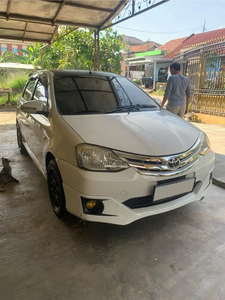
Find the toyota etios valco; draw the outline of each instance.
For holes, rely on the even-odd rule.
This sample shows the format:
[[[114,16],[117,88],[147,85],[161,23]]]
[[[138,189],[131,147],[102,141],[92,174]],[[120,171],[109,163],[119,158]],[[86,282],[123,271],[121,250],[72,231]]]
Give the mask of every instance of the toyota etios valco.
[[[53,209],[56,215],[61,218],[69,212],[84,220],[125,225],[142,218],[176,209],[191,202],[202,199],[211,183],[214,160],[214,154],[211,149],[208,138],[204,133],[194,126],[171,113],[165,110],[146,93],[128,79],[118,75],[110,73],[83,71],[40,71],[31,75],[18,102],[17,115],[17,134],[19,149],[22,154],[28,153],[47,180],[50,197]]]

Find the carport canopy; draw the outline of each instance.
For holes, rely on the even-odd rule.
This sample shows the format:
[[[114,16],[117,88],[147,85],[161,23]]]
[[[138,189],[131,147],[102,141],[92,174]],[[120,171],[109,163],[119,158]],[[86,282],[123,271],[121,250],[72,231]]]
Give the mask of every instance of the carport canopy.
[[[69,26],[86,28],[99,30],[113,19],[124,7],[128,1],[124,0],[60,0],[1,0],[0,3],[0,39],[6,39],[45,43],[51,43],[58,31],[58,26],[62,25]]]

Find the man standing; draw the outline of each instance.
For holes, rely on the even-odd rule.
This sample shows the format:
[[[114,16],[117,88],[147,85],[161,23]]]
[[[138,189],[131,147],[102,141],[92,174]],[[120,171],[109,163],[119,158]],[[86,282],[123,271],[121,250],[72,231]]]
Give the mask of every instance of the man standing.
[[[170,67],[170,72],[172,76],[170,76],[168,80],[167,85],[162,103],[163,107],[166,102],[168,99],[168,103],[166,109],[171,112],[183,118],[184,116],[188,111],[188,106],[190,101],[191,95],[191,90],[190,83],[188,78],[180,74],[180,64],[178,63],[173,63]],[[186,102],[185,104],[185,99],[187,96]]]

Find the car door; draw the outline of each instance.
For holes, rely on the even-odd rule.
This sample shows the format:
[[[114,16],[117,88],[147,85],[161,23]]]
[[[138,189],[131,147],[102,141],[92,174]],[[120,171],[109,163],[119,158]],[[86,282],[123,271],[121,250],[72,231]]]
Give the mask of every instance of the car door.
[[[36,77],[33,77],[29,79],[26,85],[21,98],[18,104],[17,119],[22,134],[28,147],[30,148],[30,144],[31,146],[33,131],[32,133],[30,114],[24,112],[20,109],[21,105],[22,105],[27,102],[32,100],[33,93],[36,81]]]
[[[30,115],[31,121],[31,126],[33,133],[34,138],[32,141],[31,149],[41,169],[45,172],[45,154],[49,146],[50,137],[51,133],[51,126],[50,122],[48,118],[48,114],[50,105],[50,101],[48,98],[48,85],[46,81],[46,76],[43,81],[41,75],[37,80],[34,89],[32,100],[39,100],[43,101],[44,105],[44,112],[40,113],[32,114]]]

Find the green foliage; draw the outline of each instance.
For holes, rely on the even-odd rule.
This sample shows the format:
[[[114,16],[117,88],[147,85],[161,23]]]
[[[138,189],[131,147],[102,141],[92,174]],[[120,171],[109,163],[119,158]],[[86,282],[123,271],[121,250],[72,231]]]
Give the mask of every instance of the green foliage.
[[[35,43],[35,46],[29,46],[27,50],[19,50],[27,56],[21,56],[8,52],[2,59],[5,62],[17,62],[27,64],[33,64],[34,68],[53,69],[77,69],[94,70],[94,31],[90,30],[84,30],[80,29],[72,32],[61,39],[42,49],[42,60],[43,64],[41,67],[41,58],[40,49],[44,45]],[[123,59],[121,53],[120,53],[124,44],[122,36],[118,35],[118,33],[110,28],[100,32],[100,70],[105,71],[119,73],[121,72],[121,68],[120,63]],[[60,26],[60,35],[64,35],[66,32],[66,27]]]
[[[8,96],[9,95],[5,94],[0,93],[0,105],[4,105],[8,100]]]
[[[156,90],[158,91],[154,91],[150,94],[153,95],[153,94],[156,95],[164,96],[165,91],[163,90]]]
[[[142,84],[141,83],[141,80],[134,80],[133,82],[137,84],[138,85]]]
[[[26,75],[21,75],[14,77],[9,80],[8,83],[9,87],[13,89],[15,89],[22,90],[24,87],[28,79],[28,76]]]
[[[7,74],[6,70],[2,69],[0,69],[0,88],[2,89],[7,88]]]
[[[21,96],[21,93],[19,93],[15,94],[15,95],[11,93],[10,96],[10,102],[12,105],[16,105],[16,104],[18,100]],[[4,94],[0,93],[0,105],[5,105],[7,103],[8,99],[8,95],[6,94]]]

